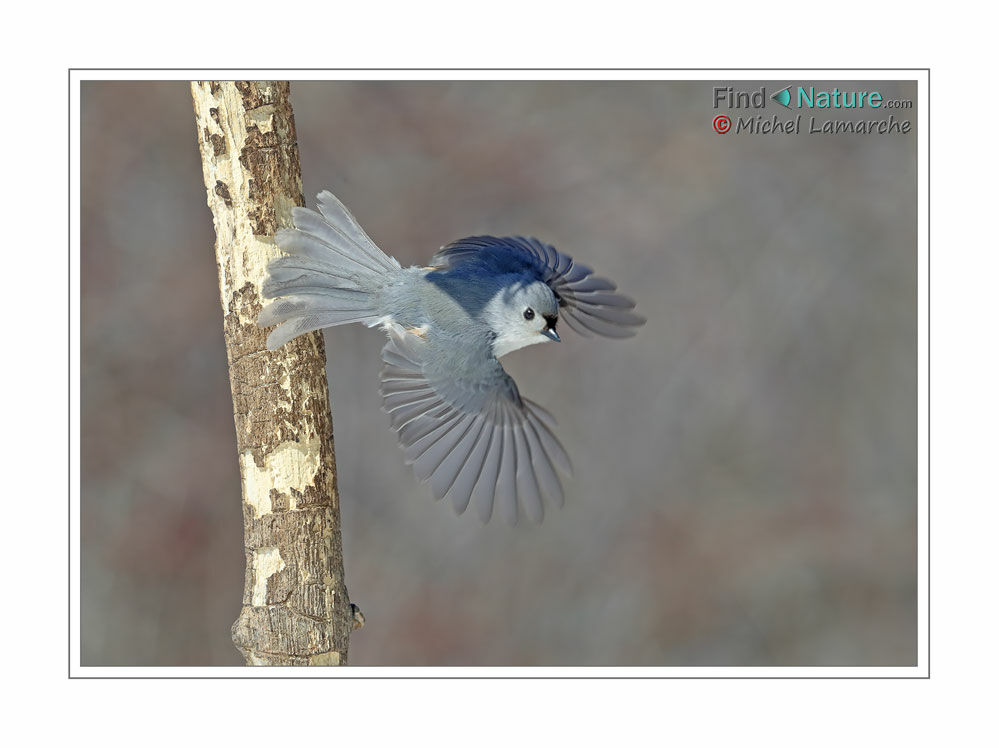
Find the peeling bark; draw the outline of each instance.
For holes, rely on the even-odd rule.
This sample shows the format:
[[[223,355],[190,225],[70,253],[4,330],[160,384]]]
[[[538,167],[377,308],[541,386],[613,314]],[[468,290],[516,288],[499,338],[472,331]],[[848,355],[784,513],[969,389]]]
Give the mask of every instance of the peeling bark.
[[[339,508],[324,343],[320,332],[300,336],[272,353],[266,350],[266,333],[255,322],[262,307],[260,289],[268,262],[281,254],[272,240],[276,228],[290,225],[291,207],[303,204],[299,157],[288,82],[191,82],[208,204],[215,218],[217,263],[242,486],[246,570],[241,613],[232,628],[233,641],[250,665],[346,665],[350,630],[362,619],[348,598],[344,580]]]

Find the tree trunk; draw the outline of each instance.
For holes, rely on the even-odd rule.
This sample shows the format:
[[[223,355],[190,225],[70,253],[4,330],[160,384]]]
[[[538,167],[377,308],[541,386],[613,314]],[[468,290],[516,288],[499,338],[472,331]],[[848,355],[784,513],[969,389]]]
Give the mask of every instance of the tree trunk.
[[[304,335],[270,353],[265,347],[266,332],[255,323],[262,306],[260,290],[268,262],[281,254],[272,241],[276,228],[290,225],[291,207],[303,204],[297,141],[287,82],[191,82],[208,204],[214,216],[217,262],[241,476],[246,566],[242,611],[232,628],[233,641],[250,665],[346,665],[350,630],[360,618],[349,601],[344,580],[340,521],[324,341],[320,331]]]

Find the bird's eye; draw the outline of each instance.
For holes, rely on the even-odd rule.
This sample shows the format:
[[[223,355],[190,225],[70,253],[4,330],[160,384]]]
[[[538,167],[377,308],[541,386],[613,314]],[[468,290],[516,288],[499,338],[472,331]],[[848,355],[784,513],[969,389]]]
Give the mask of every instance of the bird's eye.
[[[527,308],[523,314],[525,320],[532,320],[535,316],[535,311],[531,308]]]

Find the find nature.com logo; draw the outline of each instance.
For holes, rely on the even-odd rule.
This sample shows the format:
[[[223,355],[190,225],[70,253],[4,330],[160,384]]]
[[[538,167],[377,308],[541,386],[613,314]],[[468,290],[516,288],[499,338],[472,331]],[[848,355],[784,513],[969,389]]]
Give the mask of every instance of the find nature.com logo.
[[[880,91],[864,89],[847,90],[788,85],[768,95],[765,85],[753,90],[736,90],[731,86],[717,86],[713,88],[713,109],[726,108],[730,110],[764,110],[770,100],[785,109],[811,110],[806,121],[800,113],[790,118],[781,118],[777,113],[768,118],[761,114],[716,114],[712,120],[712,128],[717,134],[742,133],[758,135],[783,134],[909,134],[913,128],[910,120],[896,117],[893,112],[886,118],[877,118],[883,109],[912,109],[912,100],[900,99],[885,99]],[[810,113],[817,110],[841,116],[826,118]],[[850,114],[860,114],[860,117],[844,118]]]

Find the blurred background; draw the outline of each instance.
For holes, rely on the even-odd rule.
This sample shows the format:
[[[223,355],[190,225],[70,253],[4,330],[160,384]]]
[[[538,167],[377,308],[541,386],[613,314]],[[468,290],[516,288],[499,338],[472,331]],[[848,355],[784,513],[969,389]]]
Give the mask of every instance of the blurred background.
[[[380,406],[378,375],[383,334],[356,325],[326,331],[348,590],[368,621],[350,640],[352,665],[906,666],[916,664],[916,138],[909,135],[716,135],[712,105],[713,82],[294,82],[292,89],[307,205],[323,187],[336,192],[379,245],[405,265],[425,262],[443,243],[475,233],[536,235],[616,281],[649,321],[631,340],[582,339],[566,329],[563,344],[526,348],[503,359],[524,394],[553,412],[575,469],[564,510],[550,510],[542,526],[481,525],[473,512],[458,517],[412,477]],[[244,587],[240,489],[213,243],[188,83],[84,82],[81,95],[82,408],[82,665],[242,665],[229,637]],[[838,85],[915,101],[915,84],[866,82]],[[764,115],[789,116],[771,101]]]

